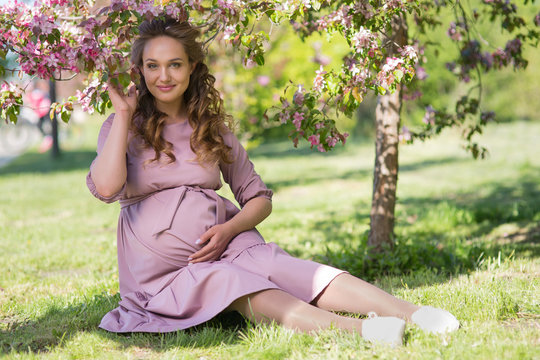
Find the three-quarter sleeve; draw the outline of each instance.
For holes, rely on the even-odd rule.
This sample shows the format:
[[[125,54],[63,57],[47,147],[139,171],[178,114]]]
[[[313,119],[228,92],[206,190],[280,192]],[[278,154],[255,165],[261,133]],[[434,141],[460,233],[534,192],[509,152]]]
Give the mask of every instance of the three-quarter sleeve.
[[[100,200],[107,203],[111,203],[123,198],[125,193],[126,184],[115,194],[109,197],[105,197],[98,193],[95,184],[92,179],[91,174],[95,159],[90,166],[90,170],[86,177],[86,183],[88,188],[93,195]],[[102,125],[98,138],[97,147],[97,154],[99,155],[104,145],[112,125],[114,114],[111,114]]]
[[[265,184],[257,173],[255,172],[253,163],[249,159],[246,151],[239,142],[235,135],[231,132],[227,130],[222,135],[226,144],[231,147],[231,155],[233,162],[229,164],[221,162],[220,167],[224,179],[230,186],[235,198],[242,207],[250,200],[256,197],[263,197],[271,200],[273,193]]]

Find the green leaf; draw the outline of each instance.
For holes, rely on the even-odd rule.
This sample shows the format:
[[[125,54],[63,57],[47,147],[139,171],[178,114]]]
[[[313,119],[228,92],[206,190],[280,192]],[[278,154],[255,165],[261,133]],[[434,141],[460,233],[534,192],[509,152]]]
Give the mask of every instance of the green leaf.
[[[16,125],[17,121],[17,116],[14,112],[12,107],[11,109],[9,109],[7,114],[9,118],[9,121]]]
[[[263,66],[265,62],[264,56],[261,54],[257,54],[256,56],[255,54],[255,59],[256,63],[260,66]]]
[[[131,15],[130,11],[128,9],[127,11],[123,11],[120,15],[120,19],[124,22],[127,22],[129,19]]]
[[[120,84],[124,87],[128,87],[131,81],[131,78],[129,74],[125,73],[120,73],[119,76],[119,80]]]
[[[72,114],[68,111],[66,110],[61,112],[61,118],[63,122],[68,123],[70,119],[71,115]]]
[[[242,35],[240,39],[242,44],[247,47],[248,47],[251,39],[251,37],[247,35]]]
[[[403,74],[404,75],[403,71],[398,69],[394,71],[394,75],[397,81],[397,82],[401,82],[403,78]]]

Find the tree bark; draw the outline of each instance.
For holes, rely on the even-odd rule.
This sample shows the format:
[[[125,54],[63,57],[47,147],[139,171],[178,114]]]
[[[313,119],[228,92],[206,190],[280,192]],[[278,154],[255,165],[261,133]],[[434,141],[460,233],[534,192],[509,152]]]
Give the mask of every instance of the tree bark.
[[[374,171],[372,205],[370,216],[370,231],[368,237],[368,245],[373,246],[375,251],[380,251],[384,243],[393,247],[394,239],[394,218],[398,173],[398,153],[401,101],[401,92],[399,87],[394,93],[387,93],[379,96],[376,111],[376,150]],[[398,48],[407,44],[407,29],[405,18],[396,16],[393,20],[391,37],[386,39],[390,48],[389,57],[398,52]]]
[[[53,142],[51,149],[51,155],[54,160],[60,157],[60,150],[58,132],[58,122],[56,113],[53,113],[53,116],[51,120],[52,124],[51,129],[51,134]],[[56,102],[56,84],[55,80],[49,80],[49,95],[51,103]]]

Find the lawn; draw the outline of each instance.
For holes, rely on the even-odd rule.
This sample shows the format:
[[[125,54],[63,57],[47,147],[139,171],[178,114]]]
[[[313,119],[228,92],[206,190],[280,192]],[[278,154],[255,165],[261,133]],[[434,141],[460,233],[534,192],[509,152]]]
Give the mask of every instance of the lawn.
[[[490,126],[481,140],[489,148],[491,155],[487,160],[473,160],[460,147],[458,135],[448,132],[436,140],[401,147],[395,246],[383,255],[371,256],[366,245],[372,184],[373,145],[370,140],[354,139],[346,147],[329,154],[318,154],[305,148],[295,149],[288,142],[264,145],[252,151],[252,160],[264,180],[275,192],[273,214],[258,228],[266,239],[277,243],[296,256],[327,262],[370,280],[398,297],[421,304],[442,307],[454,313],[463,325],[459,331],[445,336],[428,335],[411,326],[407,328],[405,345],[397,350],[369,344],[356,335],[328,329],[315,335],[297,334],[275,325],[252,325],[235,316],[224,316],[190,330],[167,334],[115,335],[96,328],[102,316],[117,305],[119,299],[116,257],[116,224],[119,206],[100,203],[89,194],[84,181],[88,166],[94,155],[99,119],[93,119],[84,125],[72,126],[66,139],[62,159],[55,161],[33,149],[0,170],[0,340],[0,358],[210,359],[356,359],[360,358],[435,359],[540,359],[540,123],[520,122]],[[230,197],[228,188],[220,192]]]

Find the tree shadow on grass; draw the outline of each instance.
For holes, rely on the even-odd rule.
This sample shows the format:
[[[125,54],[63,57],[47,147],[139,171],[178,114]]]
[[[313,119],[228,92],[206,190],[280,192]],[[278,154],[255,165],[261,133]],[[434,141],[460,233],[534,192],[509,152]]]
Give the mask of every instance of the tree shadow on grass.
[[[386,275],[401,276],[423,271],[434,272],[440,275],[437,281],[445,281],[453,276],[470,272],[480,268],[487,259],[512,257],[521,258],[540,258],[540,222],[534,219],[540,219],[540,183],[533,178],[524,176],[516,184],[498,183],[486,185],[484,195],[473,193],[460,194],[455,199],[441,198],[406,198],[399,201],[403,210],[397,212],[396,227],[396,241],[393,248],[387,248],[381,253],[374,253],[367,245],[367,234],[354,230],[355,222],[361,221],[365,224],[370,223],[368,210],[347,215],[330,213],[326,219],[313,222],[307,234],[312,234],[317,232],[327,246],[327,252],[319,256],[315,260],[347,270],[353,274],[367,280],[372,281]],[[360,204],[354,208],[363,209],[367,204]],[[421,286],[426,284],[417,283],[412,286]]]
[[[0,332],[0,354],[27,353],[46,353],[65,346],[71,339],[82,333],[94,333],[103,338],[117,342],[125,349],[132,347],[147,348],[153,351],[166,351],[171,348],[176,347],[205,348],[227,344],[233,344],[239,342],[238,331],[247,327],[247,323],[242,316],[237,313],[220,314],[215,318],[205,323],[189,329],[168,333],[136,333],[116,334],[97,328],[104,314],[118,306],[119,295],[100,294],[81,302],[61,307],[51,307],[36,320],[4,319],[0,320],[6,325]]]
[[[275,191],[292,186],[303,186],[310,185],[325,181],[346,180],[365,180],[373,175],[373,170],[371,167],[352,170],[346,170],[341,172],[319,171],[314,170],[307,174],[303,174],[301,178],[292,178],[271,182],[266,182],[266,185],[270,188]],[[432,166],[438,166],[447,165],[456,162],[463,161],[453,157],[448,157],[446,158],[434,159],[407,164],[400,167],[400,171],[401,173],[423,169]]]
[[[4,167],[0,168],[0,176],[4,175],[30,173],[47,173],[89,169],[89,167],[96,155],[95,151],[63,151],[58,159],[52,159],[50,154],[42,154],[33,152],[29,152],[21,155],[8,164]]]

